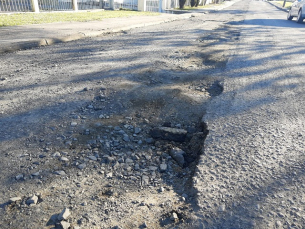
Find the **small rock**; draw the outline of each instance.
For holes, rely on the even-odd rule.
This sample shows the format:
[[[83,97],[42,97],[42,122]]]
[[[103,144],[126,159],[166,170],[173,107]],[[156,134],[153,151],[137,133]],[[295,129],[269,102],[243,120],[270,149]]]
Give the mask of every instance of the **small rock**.
[[[33,176],[39,176],[40,172],[39,171],[37,172],[30,174]]]
[[[136,171],[138,171],[140,168],[139,164],[135,164],[134,169]]]
[[[161,172],[165,172],[167,169],[167,164],[163,163],[161,164],[160,165],[160,170]]]
[[[56,152],[51,156],[54,157],[60,157],[62,155],[58,152]]]
[[[218,209],[219,212],[224,212],[225,210],[225,205],[223,204],[221,204]]]
[[[183,193],[182,196],[185,200],[186,199],[188,198],[188,195],[185,193]]]
[[[71,122],[70,126],[71,125],[73,127],[77,126],[77,122]]]
[[[90,160],[97,161],[97,158],[94,156],[90,156],[88,157]]]
[[[64,210],[59,214],[57,218],[59,221],[66,220],[67,220],[71,213],[70,212],[69,208],[64,208],[66,209],[62,209]]]
[[[33,195],[33,196],[29,198],[26,202],[26,204],[31,205],[36,205],[38,201],[38,197],[35,195]]]
[[[277,228],[282,227],[282,222],[278,220],[277,222],[276,220],[276,226],[279,227]]]
[[[113,177],[113,173],[111,172],[106,174],[106,178],[112,178]]]
[[[61,170],[57,171],[55,171],[54,174],[59,175],[66,175],[65,171]]]
[[[16,180],[20,180],[23,179],[23,174],[20,174],[15,177]]]
[[[141,132],[141,128],[137,127],[135,127],[134,132],[135,134],[139,134]]]
[[[130,139],[128,135],[126,134],[124,134],[123,140],[126,142],[130,142]]]
[[[133,163],[133,160],[129,158],[128,157],[125,161],[125,163],[129,163],[127,164]]]
[[[145,175],[144,174],[141,178],[141,185],[144,186],[149,184],[149,177]]]
[[[154,143],[154,139],[152,138],[146,138],[145,141],[147,144],[151,144]]]
[[[83,169],[86,167],[86,164],[84,163],[81,164],[80,165],[79,163],[78,168],[82,170]]]
[[[177,162],[180,167],[184,167],[183,166],[185,162],[184,158],[185,152],[179,148],[176,147],[174,148],[170,151],[170,156]]]
[[[62,228],[63,229],[69,229],[70,227],[70,223],[65,221],[61,221],[60,224]]]
[[[150,169],[148,170],[155,171],[159,168],[155,166],[149,166],[148,168]]]
[[[68,162],[70,160],[66,157],[62,157],[61,156],[60,161]]]
[[[187,135],[187,131],[183,129],[172,128],[168,127],[157,127],[159,128],[155,128],[150,131],[150,134],[153,138],[166,140],[180,142],[184,142],[186,139]]]
[[[174,221],[175,221],[179,219],[177,213],[173,212],[171,216],[171,220]]]
[[[139,228],[147,228],[147,225],[145,221],[142,225],[141,224]]]
[[[12,203],[19,201],[23,200],[22,199],[21,197],[13,197],[9,199],[9,202]]]

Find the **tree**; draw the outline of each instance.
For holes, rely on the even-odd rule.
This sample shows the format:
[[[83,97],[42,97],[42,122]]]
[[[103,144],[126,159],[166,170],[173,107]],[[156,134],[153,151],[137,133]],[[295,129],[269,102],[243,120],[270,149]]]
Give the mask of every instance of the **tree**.
[[[199,1],[200,0],[192,0],[190,1],[191,7],[192,7],[196,6],[197,8]]]
[[[179,5],[180,9],[183,9],[186,2],[186,0],[179,0]]]

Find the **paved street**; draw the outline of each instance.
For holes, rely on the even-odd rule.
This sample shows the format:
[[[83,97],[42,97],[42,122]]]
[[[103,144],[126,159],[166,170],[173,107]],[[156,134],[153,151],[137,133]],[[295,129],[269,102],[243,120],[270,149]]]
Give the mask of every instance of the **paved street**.
[[[278,228],[303,228],[305,224],[304,145],[305,134],[304,125],[304,41],[305,25],[286,20],[286,13],[267,2],[246,0],[236,2],[224,9],[203,14],[198,13],[180,20],[113,33],[103,36],[8,53],[0,55],[0,153],[2,157],[0,163],[0,228],[62,228],[68,224],[72,228]],[[57,215],[67,208],[72,214],[66,218]]]
[[[249,10],[245,15],[245,19],[237,25],[241,30],[239,41],[233,51],[225,70],[224,87],[223,94],[213,100],[204,118],[210,132],[205,142],[204,153],[198,166],[199,173],[195,180],[199,183],[195,184],[200,194],[198,200],[208,227],[229,228],[304,228],[304,146],[305,134],[304,127],[305,119],[304,100],[304,42],[302,38],[305,32],[304,24],[298,24],[294,21],[286,21],[286,14],[272,7],[268,3],[260,1],[250,1]]]

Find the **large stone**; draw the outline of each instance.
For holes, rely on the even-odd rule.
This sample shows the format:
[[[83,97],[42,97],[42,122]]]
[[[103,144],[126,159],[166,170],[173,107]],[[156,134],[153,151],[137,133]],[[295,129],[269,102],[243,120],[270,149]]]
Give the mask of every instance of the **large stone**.
[[[13,197],[9,199],[9,202],[12,203],[19,201],[23,200],[22,199],[21,197]]]
[[[70,227],[70,223],[65,221],[61,221],[60,224],[62,228],[63,229],[69,229]]]
[[[36,205],[38,201],[38,197],[35,195],[33,195],[33,196],[29,198],[26,202],[26,204],[31,205]]]
[[[156,139],[160,139],[172,141],[179,142],[184,142],[186,139],[187,135],[187,131],[183,129],[172,128],[168,127],[158,127],[151,130],[150,133],[151,136]]]
[[[67,208],[63,209],[63,210],[58,216],[58,220],[61,221],[63,220],[67,220],[71,213],[70,212],[69,208]]]
[[[172,149],[171,148],[170,155],[177,163],[180,167],[183,167],[185,162],[185,161],[184,157],[185,153],[184,151],[177,147],[176,147]]]

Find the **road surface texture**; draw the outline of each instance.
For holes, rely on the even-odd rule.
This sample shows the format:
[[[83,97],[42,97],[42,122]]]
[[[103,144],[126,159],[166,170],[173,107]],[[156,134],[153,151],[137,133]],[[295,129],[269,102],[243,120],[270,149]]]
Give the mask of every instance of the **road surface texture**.
[[[211,102],[203,119],[207,124],[209,132],[205,142],[204,152],[198,165],[198,174],[194,179],[198,192],[198,203],[203,213],[202,218],[207,228],[304,228],[305,223],[304,206],[304,142],[305,138],[304,125],[304,53],[303,40],[299,39],[305,32],[304,24],[298,24],[294,21],[285,20],[286,15],[265,3],[260,1],[251,1],[244,19],[237,23],[241,30],[239,40],[226,66],[224,80],[224,90],[222,94]]]
[[[285,20],[286,15],[267,2],[246,0],[237,2],[226,9],[192,17],[184,20],[135,29],[117,34],[0,55],[0,127],[0,168],[0,228],[201,228],[302,228],[304,211],[303,202],[303,115],[302,42],[301,38],[305,30],[304,25]]]

